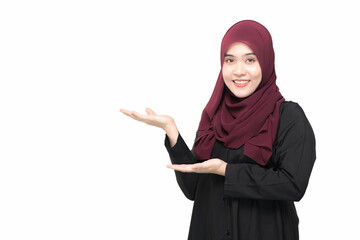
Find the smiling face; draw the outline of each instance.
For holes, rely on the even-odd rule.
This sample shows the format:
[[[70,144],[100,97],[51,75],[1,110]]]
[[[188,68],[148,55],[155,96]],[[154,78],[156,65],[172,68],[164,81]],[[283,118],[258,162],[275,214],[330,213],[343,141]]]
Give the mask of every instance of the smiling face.
[[[234,42],[236,43],[231,44],[225,53],[223,65],[222,69],[222,73],[225,84],[228,88],[236,97],[241,98],[245,98],[249,96],[255,92],[261,81],[262,77],[262,73],[260,65],[258,60],[255,54],[250,47],[243,43],[239,42]]]

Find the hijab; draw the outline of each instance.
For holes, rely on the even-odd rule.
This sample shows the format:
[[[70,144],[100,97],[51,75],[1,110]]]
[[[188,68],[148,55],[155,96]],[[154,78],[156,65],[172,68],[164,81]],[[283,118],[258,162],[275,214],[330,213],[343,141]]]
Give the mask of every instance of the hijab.
[[[230,45],[235,42],[240,42],[245,44],[251,48],[255,54],[259,62],[262,73],[262,79],[257,89],[249,96],[245,98],[238,98],[226,87],[221,69],[216,84],[210,99],[202,113],[198,129],[198,134],[194,146],[195,152],[199,160],[205,160],[210,158],[213,147],[217,140],[223,143],[226,148],[236,149],[244,145],[244,154],[256,162],[261,165],[265,165],[272,154],[272,147],[276,136],[280,112],[280,105],[285,100],[281,94],[276,84],[276,76],[274,64],[274,53],[271,35],[267,29],[259,23],[251,20],[244,20],[235,24],[228,30],[223,38],[221,45],[221,53],[220,57],[222,70],[225,54]]]

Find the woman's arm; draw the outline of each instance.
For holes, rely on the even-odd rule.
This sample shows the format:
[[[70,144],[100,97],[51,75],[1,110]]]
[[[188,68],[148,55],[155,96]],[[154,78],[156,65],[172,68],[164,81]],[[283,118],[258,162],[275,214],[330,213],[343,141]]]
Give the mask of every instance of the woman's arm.
[[[191,152],[179,133],[178,135],[176,144],[170,147],[170,139],[168,135],[166,135],[165,142],[165,146],[169,154],[170,159],[173,164],[179,164],[179,166],[190,164],[194,164],[197,158],[193,150]],[[186,173],[175,171],[176,178],[179,186],[186,197],[191,200],[194,200],[197,185],[198,177],[198,173]]]
[[[176,143],[178,134],[178,130],[176,126],[175,122],[173,118],[167,115],[159,115],[155,113],[152,109],[146,107],[145,111],[146,111],[147,115],[142,114],[138,113],[135,111],[131,111],[123,109],[120,109],[120,112],[136,120],[147,124],[153,126],[163,129],[166,133],[169,138],[170,144],[173,147]]]
[[[219,159],[211,159],[202,163],[181,165],[170,165],[169,167],[178,171],[186,172],[211,173],[222,175],[225,166],[225,174],[224,195],[230,197],[257,199],[280,200],[286,200],[299,201],[305,193],[313,166],[316,158],[315,145],[315,137],[312,128],[300,106],[295,103],[289,103],[284,110],[282,119],[279,123],[279,129],[277,142],[273,156],[273,161],[277,164],[270,167],[261,166],[257,164],[248,164],[244,163],[236,164],[227,164],[223,161]]]
[[[311,172],[316,158],[315,143],[315,137],[312,128],[300,106],[295,103],[289,103],[284,109],[279,125],[277,140],[273,155],[273,166],[269,167],[265,167],[255,164],[228,164],[226,171],[224,189],[224,195],[231,197],[276,200],[286,200],[299,201],[303,196],[307,187]]]
[[[120,109],[120,112],[136,120],[147,124],[153,126],[163,129],[166,133],[165,145],[169,153],[170,158],[172,163],[181,164],[191,164],[195,163],[196,159],[195,155],[187,146],[180,135],[173,118],[169,116],[165,115],[159,115],[149,108],[146,108],[146,115],[138,113],[134,111],[129,111],[124,109]],[[197,174],[187,174],[176,172],[177,181],[185,196],[191,200],[193,200],[195,196],[195,192],[197,183]]]
[[[175,123],[173,119],[171,119],[168,124],[164,127],[164,131],[166,132],[167,139],[168,137],[170,147],[174,147],[177,142],[178,137],[179,133]]]
[[[177,171],[180,171],[186,173],[209,173],[216,174],[221,176],[225,176],[226,169],[227,163],[224,161],[218,158],[213,158],[200,163],[194,163],[196,164],[190,163],[183,163],[179,165],[179,163],[175,163],[167,165],[167,167]]]

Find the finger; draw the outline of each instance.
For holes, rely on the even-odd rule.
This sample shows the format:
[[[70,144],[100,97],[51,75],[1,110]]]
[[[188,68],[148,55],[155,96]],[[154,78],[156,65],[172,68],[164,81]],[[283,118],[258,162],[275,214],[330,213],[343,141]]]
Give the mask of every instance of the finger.
[[[132,110],[131,115],[135,120],[141,121],[145,121],[149,118],[147,116],[139,113],[135,111],[133,111]]]
[[[156,113],[151,109],[147,107],[145,110],[147,114],[152,115],[156,115]]]
[[[199,173],[206,172],[206,167],[204,170],[204,167],[202,163],[198,163],[194,164],[171,164],[167,167],[177,171],[186,172],[192,172]]]
[[[177,171],[184,172],[194,172],[193,165],[194,164],[183,164],[177,165],[179,164],[170,164],[166,166],[169,168]]]
[[[143,115],[138,113],[135,111],[131,111],[123,109],[120,109],[120,113],[121,112],[126,115],[134,119],[135,120],[141,121],[145,121],[146,120],[146,116]]]
[[[120,112],[130,117],[131,115],[131,111],[129,111],[124,109],[120,109]]]

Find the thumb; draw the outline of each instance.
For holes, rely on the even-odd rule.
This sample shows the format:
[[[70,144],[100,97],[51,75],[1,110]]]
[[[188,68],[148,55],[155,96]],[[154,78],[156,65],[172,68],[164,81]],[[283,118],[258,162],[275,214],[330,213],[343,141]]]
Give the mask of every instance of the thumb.
[[[156,115],[156,113],[151,109],[147,107],[145,110],[147,114],[152,115]]]

